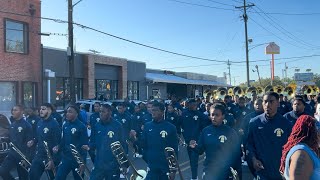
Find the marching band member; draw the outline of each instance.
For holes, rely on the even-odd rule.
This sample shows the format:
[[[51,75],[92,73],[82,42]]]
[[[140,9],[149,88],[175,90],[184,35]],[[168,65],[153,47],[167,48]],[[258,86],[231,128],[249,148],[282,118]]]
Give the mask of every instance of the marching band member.
[[[62,161],[58,168],[57,175],[55,179],[58,180],[65,180],[70,171],[72,171],[74,179],[79,180],[83,179],[79,175],[75,170],[77,168],[84,170],[84,167],[81,167],[80,168],[72,154],[70,144],[73,144],[77,148],[76,150],[80,153],[81,157],[85,164],[85,161],[87,154],[86,150],[88,149],[88,138],[86,126],[77,118],[80,112],[80,110],[75,106],[70,105],[67,109],[66,118],[67,122],[63,125],[62,136],[63,134],[61,141],[59,145],[53,148],[53,152],[56,153],[61,150],[62,154]]]
[[[180,126],[183,131],[182,133],[186,143],[187,143],[188,145],[191,140],[197,140],[202,129],[202,127],[204,127],[207,122],[208,118],[204,116],[204,114],[199,111],[197,111],[197,103],[194,99],[190,99],[188,102],[188,109],[184,111],[183,112],[179,122]],[[188,155],[189,156],[192,175],[192,179],[198,179],[198,166],[199,154],[195,152],[189,147],[187,147]]]
[[[291,104],[283,100],[284,98],[283,94],[279,94],[279,101],[278,114],[279,112],[282,116],[283,115],[290,111],[291,109],[290,104],[291,106]]]
[[[280,162],[282,150],[282,146],[286,143],[289,136],[291,132],[292,125],[288,120],[284,119],[281,114],[277,113],[277,109],[279,105],[279,95],[274,92],[269,92],[264,95],[263,100],[263,105],[264,113],[250,120],[247,146],[247,150],[248,160],[252,161],[253,166],[256,171],[257,177],[262,180],[269,179],[278,180],[282,180],[281,175],[279,172]]]
[[[298,118],[302,115],[306,115],[305,108],[305,103],[302,97],[300,96],[296,96],[293,101],[292,107],[293,109],[292,111],[288,112],[287,113],[283,115],[283,117],[292,123],[292,127],[294,125]]]
[[[262,100],[263,99],[259,98],[254,101],[254,112],[249,113],[247,116],[245,116],[243,121],[241,125],[240,124],[240,129],[239,133],[244,135],[242,137],[242,139],[244,147],[244,153],[245,151],[247,142],[248,132],[248,128],[250,120],[259,115],[263,113]],[[247,159],[247,156],[245,156],[245,160],[247,161],[248,167],[253,176],[256,177],[256,174],[251,161]],[[242,128],[242,132],[241,130]]]
[[[174,149],[177,155],[178,143],[176,127],[170,123],[164,120],[164,114],[165,108],[164,104],[158,102],[154,102],[152,110],[152,117],[153,121],[146,123],[142,135],[142,144],[144,151],[143,158],[147,163],[150,170],[148,174],[146,179],[151,180],[168,180],[168,176],[167,173],[169,172],[168,165],[164,151],[166,147],[170,147]],[[170,177],[171,179],[174,177]]]
[[[37,131],[37,135],[35,136],[35,140],[28,141],[28,147],[30,147],[37,143],[36,151],[37,150],[35,157],[32,162],[29,174],[31,180],[40,180],[41,177],[44,171],[46,171],[50,177],[50,179],[54,179],[55,165],[58,164],[57,160],[59,155],[53,154],[52,151],[53,147],[57,146],[60,142],[61,138],[61,131],[59,123],[56,120],[55,121],[51,115],[53,108],[50,103],[43,103],[40,108],[40,115],[41,119],[38,123]],[[48,158],[48,153],[53,156]],[[47,142],[47,147],[45,146],[45,142]]]
[[[91,150],[96,150],[96,157],[93,170],[90,176],[90,180],[99,180],[103,179],[114,180],[118,180],[120,176],[120,172],[119,165],[116,158],[114,156],[110,147],[111,143],[118,141],[124,146],[124,141],[123,130],[122,125],[118,121],[111,119],[112,113],[112,109],[110,105],[106,104],[102,104],[100,108],[100,120],[95,126],[92,130],[89,146]]]
[[[17,105],[13,107],[12,112],[12,116],[14,120],[12,124],[10,125],[9,134],[9,139],[4,140],[13,143],[26,157],[27,147],[27,142],[31,140],[32,140],[32,128],[30,124],[23,118],[23,114],[24,110],[22,106],[21,105]],[[18,164],[21,162],[22,158],[19,154],[12,149],[11,149],[6,157],[2,163],[0,167],[0,176],[5,180],[14,180],[14,179],[10,173],[10,169],[11,170],[16,167],[18,173],[19,179],[24,180],[28,180],[28,172],[22,167]]]
[[[92,129],[96,126],[94,125],[100,121],[100,106],[101,106],[100,102],[95,102],[94,105],[94,112],[90,117],[89,121],[89,125],[88,127],[91,131],[92,133]],[[89,150],[89,154],[92,162],[94,163],[95,155],[95,151],[91,150]]]
[[[32,132],[33,138],[33,140],[36,134],[37,130],[37,125],[40,120],[41,120],[39,116],[37,115],[38,111],[36,108],[26,108],[25,111],[27,116],[26,120],[31,124],[33,133]],[[35,145],[33,146],[29,148],[28,147],[27,153],[28,151],[28,157],[29,155],[30,159],[33,159],[35,155],[36,151],[36,147]]]
[[[206,154],[205,163],[204,161],[203,179],[208,180],[223,180],[228,179],[231,174],[230,167],[237,169],[241,178],[241,157],[240,142],[237,134],[235,130],[230,127],[223,124],[224,117],[226,112],[224,105],[220,104],[213,104],[210,109],[210,118],[212,122],[212,125],[206,127],[202,131],[198,141],[192,140],[190,141],[189,146],[195,151],[201,155],[204,151]]]

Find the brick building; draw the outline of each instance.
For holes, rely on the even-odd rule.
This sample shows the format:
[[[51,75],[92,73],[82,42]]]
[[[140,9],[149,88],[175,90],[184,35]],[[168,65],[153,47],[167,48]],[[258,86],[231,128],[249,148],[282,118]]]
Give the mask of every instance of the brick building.
[[[41,23],[39,18],[41,15],[41,7],[40,0],[1,0],[0,11],[0,103],[0,111],[9,111],[14,104],[23,104],[27,106],[33,106],[42,101],[41,66],[41,41],[40,37]]]

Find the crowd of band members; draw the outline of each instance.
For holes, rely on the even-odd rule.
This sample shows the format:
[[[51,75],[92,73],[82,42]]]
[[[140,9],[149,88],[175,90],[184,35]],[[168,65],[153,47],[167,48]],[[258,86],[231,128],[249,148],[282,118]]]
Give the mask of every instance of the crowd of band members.
[[[316,107],[320,100],[319,96],[314,97],[305,95],[297,96],[290,101],[285,96],[270,92],[259,98],[253,93],[251,99],[235,96],[226,95],[223,100],[211,100],[203,98],[190,99],[185,101],[178,101],[177,97],[173,95],[169,104],[153,101],[143,102],[135,104],[126,100],[115,107],[97,102],[94,105],[94,113],[87,119],[86,113],[83,109],[73,105],[68,106],[63,117],[56,111],[56,107],[48,103],[42,104],[39,109],[31,108],[25,108],[19,104],[12,108],[12,112],[9,139],[3,139],[16,145],[31,161],[31,166],[28,172],[19,165],[21,158],[15,151],[11,150],[0,166],[0,176],[5,180],[14,179],[10,173],[12,169],[17,168],[19,179],[26,179],[39,180],[44,172],[51,179],[66,179],[68,174],[72,171],[74,179],[83,179],[75,169],[79,168],[83,170],[75,160],[71,151],[70,144],[74,144],[85,163],[88,153],[94,165],[89,178],[93,180],[108,179],[119,179],[121,173],[118,162],[111,151],[110,144],[116,141],[120,142],[127,154],[129,146],[135,149],[135,157],[143,157],[149,168],[147,179],[156,180],[168,179],[169,170],[164,151],[164,147],[172,147],[178,155],[178,146],[180,142],[185,142],[190,163],[192,179],[227,179],[231,176],[230,167],[237,171],[241,180],[242,178],[241,164],[246,161],[253,175],[261,179],[282,179],[279,168],[282,147],[286,142],[292,127],[299,116],[306,114],[313,116],[316,112]],[[205,153],[203,175],[198,174],[199,155]],[[92,130],[90,134],[86,133],[88,129]]]

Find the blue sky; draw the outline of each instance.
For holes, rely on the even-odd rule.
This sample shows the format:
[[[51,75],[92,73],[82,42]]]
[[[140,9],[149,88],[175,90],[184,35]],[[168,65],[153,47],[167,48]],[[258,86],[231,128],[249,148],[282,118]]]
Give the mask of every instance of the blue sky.
[[[90,49],[94,49],[105,55],[125,58],[133,60],[146,62],[147,68],[166,69],[176,71],[202,73],[223,76],[223,72],[227,72],[227,64],[221,61],[231,60],[231,71],[232,83],[246,82],[244,23],[240,17],[244,13],[233,7],[243,5],[242,1],[236,0],[99,0],[84,0],[74,7],[74,21],[81,24],[130,40],[166,50],[193,56],[216,60],[221,62],[206,61],[173,55],[136,45],[86,29],[75,26],[74,31],[76,50],[82,52],[86,52]],[[265,45],[256,46],[273,41],[280,46],[281,53],[275,56],[275,75],[282,77],[282,70],[287,62],[289,77],[293,76],[294,69],[298,67],[303,71],[310,68],[314,73],[319,73],[320,65],[320,56],[304,58],[291,58],[296,57],[315,55],[320,55],[320,25],[319,21],[320,15],[320,1],[316,0],[303,1],[299,0],[270,0],[266,1],[260,0],[252,0],[247,3],[255,3],[255,7],[248,9],[248,37],[254,41],[250,45],[250,61],[265,60],[267,61],[250,62],[250,79],[254,80],[258,79],[257,73],[251,71],[255,65],[259,66],[261,77],[270,77],[270,68],[268,60],[272,56],[264,54]],[[59,19],[67,20],[67,0],[42,0],[42,16]],[[67,24],[60,24],[52,21],[42,20],[42,32],[62,33],[67,35]],[[68,43],[68,38],[63,36],[42,37],[42,43],[47,46],[65,49]],[[290,58],[286,59],[277,60],[277,58]]]

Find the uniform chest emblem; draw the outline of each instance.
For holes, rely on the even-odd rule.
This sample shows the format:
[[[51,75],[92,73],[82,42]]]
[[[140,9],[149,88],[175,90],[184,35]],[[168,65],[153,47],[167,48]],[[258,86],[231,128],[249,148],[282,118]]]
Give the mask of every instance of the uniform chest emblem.
[[[284,108],[285,106],[283,103],[282,107]]]
[[[112,131],[110,131],[106,134],[110,137],[108,138],[113,138],[114,134],[114,132]]]
[[[114,117],[118,116],[116,115],[118,114],[114,114]]]
[[[23,129],[22,127],[19,127],[17,128],[19,133],[21,133]]]
[[[172,117],[169,119],[174,120],[174,117]]]
[[[31,124],[35,124],[35,120],[30,121],[33,123]]]
[[[229,112],[231,109],[231,107],[228,107]]]
[[[56,118],[54,118],[52,119],[56,120]]]
[[[246,113],[245,111],[241,113],[243,114],[241,115],[244,115],[245,117]]]
[[[163,131],[160,132],[161,137],[164,138],[169,134],[167,132],[163,130]]]
[[[284,132],[281,128],[278,128],[274,130],[274,134],[275,133],[277,137],[281,137]]]
[[[223,121],[224,124],[227,124],[228,121],[225,119]]]
[[[178,110],[176,106],[174,109],[176,112]]]
[[[126,122],[126,119],[123,119],[121,120],[123,124],[124,123]]]
[[[137,116],[137,119],[140,119],[140,116]]]
[[[199,117],[197,115],[192,118],[197,121]]]
[[[96,121],[99,122],[100,122],[100,118],[96,118]]]
[[[225,143],[226,140],[227,142],[227,137],[225,135],[221,135],[220,137],[219,135],[219,139],[221,143]]]
[[[72,128],[71,130],[72,134],[76,134],[74,133],[78,130],[76,128]]]
[[[127,107],[127,110],[130,110],[130,107]]]
[[[45,134],[49,132],[49,130],[46,126],[43,130],[43,131]]]

